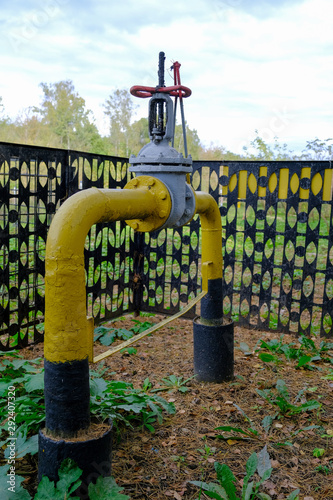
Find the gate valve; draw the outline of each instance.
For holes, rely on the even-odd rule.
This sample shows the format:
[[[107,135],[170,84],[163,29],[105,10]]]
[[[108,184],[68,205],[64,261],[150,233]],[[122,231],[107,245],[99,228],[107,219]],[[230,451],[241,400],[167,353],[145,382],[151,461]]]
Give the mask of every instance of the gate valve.
[[[187,223],[193,218],[195,211],[195,195],[188,181],[192,168],[192,157],[187,155],[187,150],[185,130],[185,122],[183,115],[182,99],[191,95],[191,90],[180,83],[179,69],[180,65],[177,61],[173,66],[175,81],[175,86],[165,87],[164,82],[164,64],[165,56],[163,51],[159,53],[159,84],[155,87],[133,86],[130,90],[132,95],[145,98],[150,96],[148,119],[148,123],[150,142],[143,147],[137,156],[131,155],[129,159],[130,166],[129,171],[136,174],[136,182],[134,187],[133,179],[127,184],[126,188],[138,187],[142,183],[147,183],[139,176],[151,176],[160,180],[167,187],[171,200],[171,209],[167,220],[158,228],[179,227]],[[175,126],[175,112],[173,102],[170,95],[180,100],[182,113],[185,156],[168,143],[174,142]],[[142,221],[136,220],[127,222],[137,231],[144,231]]]

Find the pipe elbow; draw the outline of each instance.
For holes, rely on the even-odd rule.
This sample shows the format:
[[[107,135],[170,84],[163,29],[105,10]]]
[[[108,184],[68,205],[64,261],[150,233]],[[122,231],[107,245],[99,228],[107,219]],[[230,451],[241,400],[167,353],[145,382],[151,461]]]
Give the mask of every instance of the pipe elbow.
[[[198,213],[201,221],[202,229],[207,229],[219,231],[223,232],[222,231],[221,217],[218,205],[214,199],[210,194],[201,191],[195,192],[196,200],[196,213]]]
[[[218,279],[222,278],[222,269],[223,265],[222,252],[222,228],[221,217],[218,205],[214,199],[210,194],[203,192],[196,192],[196,213],[199,213],[202,230],[202,269],[203,285],[207,290],[208,280]]]

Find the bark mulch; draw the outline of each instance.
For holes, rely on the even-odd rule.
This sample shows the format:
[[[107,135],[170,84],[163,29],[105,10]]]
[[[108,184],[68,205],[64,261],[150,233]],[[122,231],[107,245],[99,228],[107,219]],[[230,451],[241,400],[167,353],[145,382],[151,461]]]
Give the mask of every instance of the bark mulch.
[[[155,433],[149,432],[145,427],[132,429],[121,427],[120,435],[114,435],[112,462],[112,474],[125,493],[133,500],[149,499],[153,500],[166,499],[187,500],[199,498],[199,489],[188,482],[193,481],[217,482],[214,461],[227,464],[236,477],[239,497],[246,470],[245,465],[252,452],[259,452],[266,444],[273,469],[271,476],[261,487],[260,491],[269,495],[274,499],[285,499],[296,488],[300,489],[299,499],[333,500],[333,381],[323,378],[331,365],[320,361],[315,370],[295,369],[296,362],[281,356],[282,363],[266,363],[260,360],[254,348],[260,339],[268,340],[281,337],[278,333],[253,331],[235,325],[235,379],[231,382],[218,384],[212,383],[201,383],[192,378],[187,384],[188,389],[185,393],[175,389],[158,393],[168,401],[175,404],[176,414],[165,416],[162,424],[154,423]],[[193,356],[192,321],[179,319],[135,344],[136,354],[117,353],[105,360],[105,364],[114,372],[113,378],[130,382],[137,388],[141,387],[147,377],[155,389],[162,385],[162,379],[172,375],[186,379],[193,376]],[[288,387],[292,403],[300,390],[304,390],[302,402],[316,398],[322,405],[319,411],[315,410],[293,416],[278,414],[267,434],[260,425],[265,416],[276,414],[278,409],[272,406],[257,393],[256,389],[274,388],[278,379],[283,379]],[[219,426],[226,425],[247,430],[251,426],[244,414],[252,421],[258,431],[258,437],[250,440],[220,439],[215,437],[222,432],[214,430]],[[112,327],[127,328],[133,326],[133,317],[129,316],[112,323]],[[42,355],[42,346],[24,349],[22,355],[32,358]],[[296,342],[296,335],[284,335],[284,343]],[[317,458],[312,454],[315,448],[325,449],[323,456]],[[247,343],[251,353],[244,353],[239,347],[241,342]],[[106,347],[96,343],[95,355],[105,351]],[[162,321],[162,316],[147,318],[152,322]],[[147,321],[146,317],[138,317],[143,321]],[[311,426],[319,428],[305,429]],[[201,498],[208,498],[202,493]]]

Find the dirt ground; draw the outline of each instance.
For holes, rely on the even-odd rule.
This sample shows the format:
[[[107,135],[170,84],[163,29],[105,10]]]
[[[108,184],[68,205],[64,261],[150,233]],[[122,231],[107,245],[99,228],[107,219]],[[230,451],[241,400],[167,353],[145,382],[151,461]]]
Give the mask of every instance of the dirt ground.
[[[270,495],[272,499],[285,499],[296,488],[300,489],[299,500],[333,500],[333,439],[327,431],[333,429],[333,382],[322,378],[329,366],[321,363],[322,370],[295,369],[295,361],[277,364],[261,362],[256,353],[245,354],[239,348],[240,342],[246,342],[252,350],[259,339],[279,338],[279,334],[249,330],[235,326],[235,380],[225,383],[202,383],[193,378],[187,384],[189,389],[185,394],[176,390],[158,393],[168,401],[174,402],[177,412],[173,415],[166,414],[162,424],[154,424],[155,432],[140,428],[123,430],[119,440],[114,439],[112,461],[112,474],[125,493],[133,500],[149,499],[153,500],[166,499],[187,500],[199,498],[199,489],[188,481],[217,481],[214,466],[215,461],[227,464],[236,477],[239,496],[245,472],[246,461],[253,452],[259,452],[266,444],[273,469],[271,477],[262,486],[260,491]],[[173,375],[187,379],[193,375],[193,356],[192,321],[179,319],[135,344],[138,353],[131,355],[118,353],[106,359],[105,363],[115,372],[114,378],[134,383],[134,387],[141,387],[147,376],[155,389],[161,383],[161,379]],[[272,415],[277,411],[256,393],[256,389],[273,388],[279,378],[284,380],[293,399],[302,388],[307,400],[316,399],[322,403],[321,409],[291,417],[281,416],[275,419],[267,435],[260,425],[265,415]],[[250,428],[242,411],[252,420],[259,432],[259,438],[247,441],[232,439],[225,440],[215,437],[222,432],[214,430],[217,426],[228,425],[246,430]],[[27,358],[42,356],[42,345],[25,349]],[[130,315],[121,321],[111,323],[113,327],[130,328],[134,324]],[[325,449],[323,456],[317,458],[312,454],[315,448]],[[96,343],[95,355],[105,351],[106,347]],[[284,343],[295,341],[295,336],[284,335]],[[148,318],[150,322],[160,322],[164,317],[156,316]],[[316,424],[320,429],[300,430]],[[288,441],[291,445],[277,445]],[[136,318],[146,322],[147,317]],[[201,499],[207,498],[203,493]]]

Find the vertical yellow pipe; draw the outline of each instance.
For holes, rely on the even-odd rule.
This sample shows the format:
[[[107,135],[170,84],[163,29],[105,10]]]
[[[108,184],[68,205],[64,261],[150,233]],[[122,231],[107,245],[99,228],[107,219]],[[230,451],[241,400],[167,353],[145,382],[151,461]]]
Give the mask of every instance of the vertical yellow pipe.
[[[222,278],[223,259],[222,256],[222,228],[220,211],[216,202],[212,196],[203,192],[195,192],[196,202],[196,213],[198,213],[200,217],[202,232],[202,271],[203,287],[207,286],[207,281],[210,280]]]
[[[86,236],[92,225],[98,222],[136,219],[142,219],[159,212],[158,200],[149,189],[136,189],[112,190],[91,188],[75,194],[66,201],[55,215],[48,234],[46,249],[45,298],[45,358],[52,362],[63,362],[88,358],[92,359],[93,338],[93,323],[86,318],[86,298],[84,256],[84,245]]]

